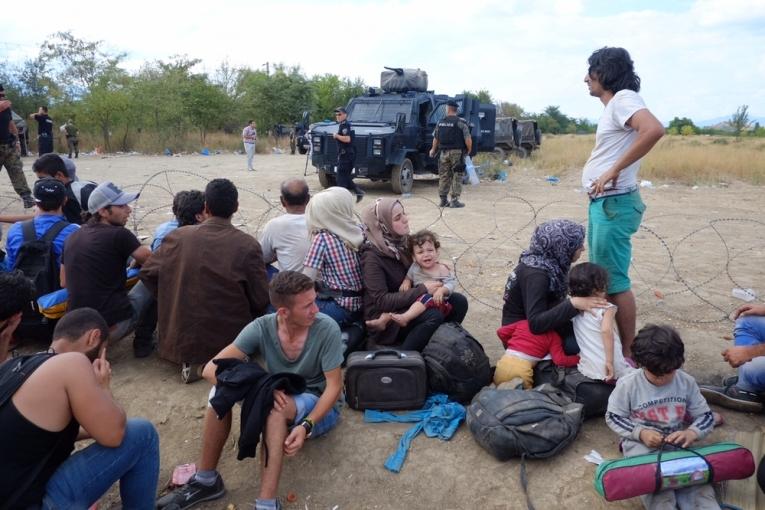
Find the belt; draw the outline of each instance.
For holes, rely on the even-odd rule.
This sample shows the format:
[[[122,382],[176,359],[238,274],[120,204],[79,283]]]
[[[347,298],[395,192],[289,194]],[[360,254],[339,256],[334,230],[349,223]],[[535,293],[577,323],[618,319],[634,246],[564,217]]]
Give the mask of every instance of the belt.
[[[630,187],[625,189],[615,189],[603,192],[596,197],[590,197],[591,202],[605,198],[626,195],[633,193],[639,189],[637,185],[634,185]]]

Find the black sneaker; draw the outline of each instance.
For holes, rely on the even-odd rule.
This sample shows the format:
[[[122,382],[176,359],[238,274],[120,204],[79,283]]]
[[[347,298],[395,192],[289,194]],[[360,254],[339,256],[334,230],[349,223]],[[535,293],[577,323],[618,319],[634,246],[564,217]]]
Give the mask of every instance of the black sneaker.
[[[461,202],[456,198],[453,198],[450,205],[451,208],[461,208],[465,207],[465,204]]]
[[[199,503],[214,500],[223,496],[226,491],[221,477],[218,473],[214,484],[210,486],[205,485],[197,481],[195,477],[191,478],[188,483],[180,487],[160,498],[156,502],[156,508],[159,510],[184,510],[192,507]]]
[[[763,401],[759,394],[743,390],[734,385],[722,386],[700,385],[700,390],[702,394],[706,399],[708,403],[716,404],[720,406],[738,411],[746,412],[759,413],[763,411]]]
[[[23,206],[25,209],[29,209],[35,207],[36,203],[34,199],[31,195],[26,195],[21,197],[23,202]]]
[[[725,387],[736,385],[738,381],[738,375],[734,375],[730,376],[724,377],[722,379],[722,386]]]
[[[441,196],[440,198],[440,202],[439,207],[445,208],[450,207],[450,204],[446,196]]]
[[[151,337],[148,339],[134,339],[133,343],[134,357],[137,358],[145,358],[151,355],[154,349],[155,345]]]

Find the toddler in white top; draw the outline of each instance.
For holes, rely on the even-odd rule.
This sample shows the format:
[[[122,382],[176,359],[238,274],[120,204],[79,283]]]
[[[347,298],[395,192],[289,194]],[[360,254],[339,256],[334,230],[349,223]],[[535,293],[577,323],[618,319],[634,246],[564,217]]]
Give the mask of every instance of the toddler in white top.
[[[617,307],[612,304],[605,308],[594,309],[590,312],[580,312],[572,319],[574,332],[580,351],[580,360],[577,367],[579,372],[590,379],[608,381],[614,381],[633,370],[623,357],[621,343],[615,320]],[[589,297],[594,296],[605,297],[608,284],[608,272],[601,266],[588,262],[573,266],[569,273],[569,292],[572,297]]]

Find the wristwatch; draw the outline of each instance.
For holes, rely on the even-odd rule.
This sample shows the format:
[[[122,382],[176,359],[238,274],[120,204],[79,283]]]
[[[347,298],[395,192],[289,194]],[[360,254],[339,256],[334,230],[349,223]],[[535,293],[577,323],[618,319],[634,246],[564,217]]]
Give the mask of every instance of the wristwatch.
[[[305,418],[301,421],[300,426],[304,427],[306,431],[306,438],[310,438],[312,434],[312,431],[314,427],[314,425],[313,421],[308,418]]]

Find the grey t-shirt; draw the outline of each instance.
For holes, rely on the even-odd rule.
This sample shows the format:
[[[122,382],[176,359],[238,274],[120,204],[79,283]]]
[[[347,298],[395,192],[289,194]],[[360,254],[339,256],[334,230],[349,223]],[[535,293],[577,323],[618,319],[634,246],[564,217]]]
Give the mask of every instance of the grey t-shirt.
[[[646,428],[653,429],[665,435],[688,428],[696,432],[698,439],[702,439],[712,431],[714,424],[712,413],[695,380],[681,369],[677,370],[672,381],[664,386],[656,386],[649,382],[641,368],[618,379],[616,386],[609,399],[606,415],[606,422],[609,427],[623,438],[622,446],[625,457],[645,452],[640,441],[640,432]]]
[[[296,360],[289,360],[283,352],[277,333],[277,315],[273,313],[259,317],[245,327],[234,341],[234,345],[249,356],[262,355],[269,373],[287,372],[304,376],[308,391],[320,397],[326,386],[326,380],[324,373],[341,366],[343,349],[340,328],[333,319],[323,313],[318,313],[314,322],[310,328],[303,350]]]

